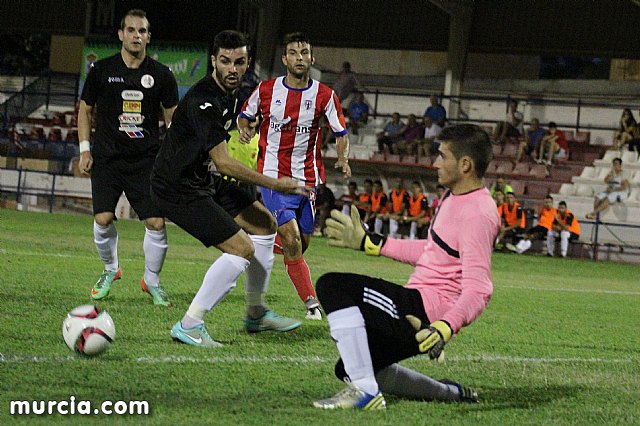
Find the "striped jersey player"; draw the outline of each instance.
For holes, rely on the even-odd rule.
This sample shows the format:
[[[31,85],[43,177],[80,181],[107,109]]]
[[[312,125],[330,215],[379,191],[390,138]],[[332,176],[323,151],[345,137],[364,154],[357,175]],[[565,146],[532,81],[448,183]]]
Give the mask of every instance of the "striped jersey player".
[[[290,33],[284,37],[282,60],[287,69],[287,75],[261,83],[246,101],[237,119],[241,142],[248,143],[256,130],[256,121],[261,117],[259,142],[258,171],[270,177],[291,177],[299,181],[301,185],[313,188],[324,182],[324,169],[321,156],[321,121],[323,116],[336,137],[336,146],[338,157],[335,167],[341,169],[345,177],[349,177],[351,173],[348,163],[348,151],[349,145],[345,121],[337,96],[331,89],[309,77],[309,70],[314,61],[311,44],[303,33]],[[315,211],[314,201],[315,190],[310,197],[283,194],[263,187],[262,192],[263,202],[277,219],[284,261],[288,274],[307,310],[307,319],[321,319],[321,315],[307,264],[303,256],[313,232]]]

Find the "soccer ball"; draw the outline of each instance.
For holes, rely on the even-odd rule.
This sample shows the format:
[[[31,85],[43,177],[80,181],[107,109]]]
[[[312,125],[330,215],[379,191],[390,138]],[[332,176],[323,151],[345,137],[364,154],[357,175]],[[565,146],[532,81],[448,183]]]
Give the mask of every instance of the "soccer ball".
[[[115,326],[111,317],[107,312],[94,305],[82,305],[73,309],[67,316],[63,323],[62,332],[65,342],[69,349],[82,355],[91,356],[99,355],[108,349],[115,337]]]

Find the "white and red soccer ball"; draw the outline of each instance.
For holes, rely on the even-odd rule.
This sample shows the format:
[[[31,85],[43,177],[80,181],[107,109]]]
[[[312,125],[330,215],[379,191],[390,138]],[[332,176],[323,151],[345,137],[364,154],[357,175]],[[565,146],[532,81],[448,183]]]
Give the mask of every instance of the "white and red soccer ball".
[[[81,305],[69,312],[63,323],[62,332],[65,342],[71,351],[88,356],[93,356],[101,354],[109,348],[115,337],[115,326],[111,317],[107,312],[94,305]]]

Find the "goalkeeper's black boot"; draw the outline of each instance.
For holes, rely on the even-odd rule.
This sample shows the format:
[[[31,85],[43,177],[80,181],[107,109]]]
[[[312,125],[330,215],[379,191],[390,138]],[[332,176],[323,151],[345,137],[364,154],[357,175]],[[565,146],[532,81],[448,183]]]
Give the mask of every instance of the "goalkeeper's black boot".
[[[479,399],[477,391],[469,387],[461,385],[460,383],[447,379],[443,379],[439,381],[444,384],[452,385],[458,388],[459,394],[459,401],[461,402],[474,403],[478,403]]]

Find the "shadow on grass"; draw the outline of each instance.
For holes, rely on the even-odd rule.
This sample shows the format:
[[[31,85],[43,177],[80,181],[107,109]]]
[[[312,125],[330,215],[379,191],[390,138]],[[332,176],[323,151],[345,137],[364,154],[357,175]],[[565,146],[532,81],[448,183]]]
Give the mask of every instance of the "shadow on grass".
[[[511,387],[484,387],[479,391],[481,404],[475,405],[467,405],[469,411],[490,411],[508,409],[529,409],[555,402],[555,401],[567,398],[572,398],[585,390],[584,387],[572,385],[550,385],[542,387],[525,386]]]

